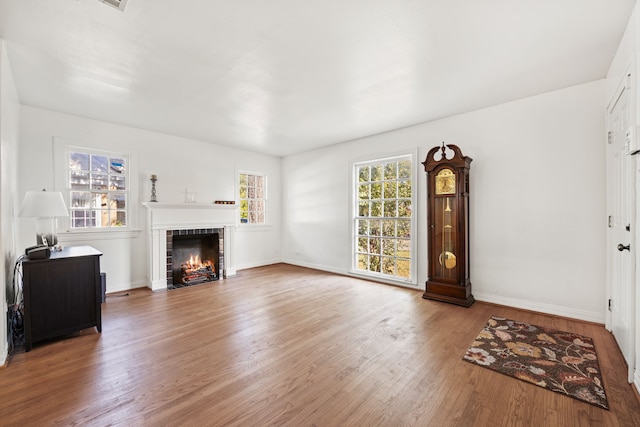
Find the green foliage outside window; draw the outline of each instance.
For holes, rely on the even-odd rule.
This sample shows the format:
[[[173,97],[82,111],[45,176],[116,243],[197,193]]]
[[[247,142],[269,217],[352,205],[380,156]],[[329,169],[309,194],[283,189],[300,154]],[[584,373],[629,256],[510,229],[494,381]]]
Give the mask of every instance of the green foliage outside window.
[[[355,227],[356,233],[356,269],[367,272],[395,278],[407,279],[411,277],[411,234],[412,198],[411,160],[405,157],[355,165],[357,178],[356,189],[357,194]]]

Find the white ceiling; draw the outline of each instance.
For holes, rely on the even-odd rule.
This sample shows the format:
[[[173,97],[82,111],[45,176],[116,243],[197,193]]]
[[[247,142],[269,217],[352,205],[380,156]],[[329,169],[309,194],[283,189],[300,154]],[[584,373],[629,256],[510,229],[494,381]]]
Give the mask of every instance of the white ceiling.
[[[23,104],[249,150],[284,156],[598,79],[605,77],[636,0],[251,0],[128,0],[124,13],[97,0],[0,0],[0,38],[4,39],[20,99]]]

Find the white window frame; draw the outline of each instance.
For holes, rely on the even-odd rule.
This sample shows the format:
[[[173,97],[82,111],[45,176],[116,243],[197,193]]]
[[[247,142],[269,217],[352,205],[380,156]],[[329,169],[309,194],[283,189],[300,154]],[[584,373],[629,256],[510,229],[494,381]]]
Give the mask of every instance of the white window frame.
[[[417,204],[418,180],[417,166],[418,162],[418,149],[411,151],[406,151],[387,154],[381,154],[367,158],[352,160],[351,165],[351,213],[350,217],[351,254],[352,261],[350,274],[402,286],[406,286],[414,288],[418,287],[417,278],[417,217],[418,208]],[[382,273],[372,272],[358,269],[358,245],[357,241],[358,237],[358,227],[357,223],[359,210],[358,209],[358,189],[359,178],[357,174],[357,170],[358,166],[368,165],[403,159],[411,160],[411,208],[410,225],[411,229],[410,244],[410,270],[409,277],[403,278]]]
[[[263,172],[259,172],[244,170],[238,170],[236,174],[236,195],[238,203],[238,222],[241,227],[262,227],[269,224],[268,211],[268,175]],[[240,198],[240,175],[244,175],[248,175],[259,176],[263,178],[263,197],[264,221],[259,223],[242,222],[241,213],[241,201],[244,200]]]
[[[127,208],[127,225],[120,227],[97,227],[71,228],[71,216],[58,219],[58,226],[62,232],[60,236],[65,242],[83,241],[87,238],[96,239],[129,238],[139,237],[140,232],[138,225],[138,205],[137,156],[136,152],[129,152],[117,148],[111,149],[94,148],[77,141],[70,141],[63,138],[54,137],[53,159],[54,163],[54,185],[56,190],[61,192],[71,215],[71,207],[70,192],[72,191],[70,183],[69,164],[69,156],[71,152],[80,152],[105,156],[125,158],[127,163],[125,175]]]

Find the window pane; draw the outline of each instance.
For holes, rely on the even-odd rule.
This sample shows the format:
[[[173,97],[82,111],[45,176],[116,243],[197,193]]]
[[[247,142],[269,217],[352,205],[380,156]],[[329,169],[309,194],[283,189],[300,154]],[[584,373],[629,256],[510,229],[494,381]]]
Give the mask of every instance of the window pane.
[[[111,194],[109,199],[110,201],[108,206],[112,209],[125,209],[126,207],[126,198],[124,194]]]
[[[110,173],[115,174],[123,175],[125,172],[125,163],[124,159],[112,158],[110,162]]]
[[[123,211],[110,211],[109,225],[113,227],[119,227],[126,226],[126,213]]]
[[[91,193],[87,192],[81,192],[71,191],[71,208],[90,208]]]
[[[384,198],[396,198],[397,191],[396,185],[396,181],[392,181],[388,182],[384,182]]]
[[[363,217],[369,216],[369,202],[359,202],[358,207],[358,216]]]
[[[367,252],[367,238],[363,237],[359,237],[361,238],[358,238],[358,252]]]
[[[397,211],[396,206],[397,208],[397,202],[394,200],[390,201],[385,201],[384,204],[384,216],[387,217],[396,217]]]
[[[369,166],[363,166],[358,168],[358,180],[361,182],[369,181],[369,175],[370,177],[369,170]]]
[[[395,228],[395,224],[396,220],[385,220],[381,222],[383,226],[382,231],[382,235],[388,237],[394,237],[396,234]]]
[[[109,189],[112,190],[117,190],[122,191],[126,189],[125,186],[125,176],[111,175],[110,178],[110,184]]]
[[[366,200],[370,198],[370,185],[368,184],[363,184],[358,186],[358,198],[361,200]]]
[[[381,229],[379,220],[371,220],[369,224],[369,234],[372,236],[380,236]]]
[[[406,239],[398,239],[397,242],[397,250],[398,256],[410,258],[410,240]]]
[[[69,169],[73,171],[89,171],[89,155],[85,153],[81,153],[71,152],[69,160]]]
[[[91,189],[96,190],[104,190],[108,189],[108,175],[91,174]]]
[[[108,171],[108,159],[106,156],[90,155],[91,167],[91,172],[104,173],[106,174]]]
[[[382,253],[385,255],[395,256],[396,255],[395,244],[395,239],[383,239],[382,243],[383,243]]]
[[[398,201],[398,216],[401,217],[410,217],[411,215],[411,202],[407,200],[402,200]]]
[[[368,235],[369,234],[368,229],[368,225],[369,221],[367,220],[358,220],[358,234],[364,236]]]
[[[398,184],[398,197],[401,198],[411,198],[411,181],[399,181]]]
[[[71,189],[80,190],[85,189],[89,189],[89,172],[71,171],[70,176],[70,183]]]
[[[369,271],[376,272],[380,272],[380,256],[370,256],[369,259]]]
[[[382,183],[375,183],[371,185],[371,199],[381,199],[382,197]]]
[[[110,223],[109,210],[98,210],[97,212],[97,216],[96,220],[98,226],[107,227],[111,224]]]
[[[398,178],[400,179],[404,179],[411,178],[411,161],[407,160],[402,161],[398,162]]]
[[[368,256],[363,254],[359,255],[358,256],[358,269],[363,270],[367,270],[368,266]]]
[[[83,228],[89,227],[93,227],[96,225],[95,216],[95,212],[87,210],[72,210],[71,213],[72,223],[72,227]]]
[[[384,179],[387,180],[395,180],[397,176],[396,168],[397,166],[396,162],[385,163],[385,175]]]
[[[399,237],[403,237],[407,238],[411,237],[411,232],[410,221],[408,220],[398,220],[397,223],[397,236]]]
[[[91,196],[92,200],[91,207],[99,209],[108,207],[107,206],[108,197],[108,193],[93,193]]]
[[[371,181],[381,181],[383,176],[382,171],[382,165],[374,165],[376,166],[371,166]]]
[[[383,257],[382,260],[382,273],[385,274],[390,275],[394,275],[395,273],[395,258],[389,257]]]
[[[400,277],[407,278],[411,277],[410,276],[410,259],[398,258],[397,261],[397,270],[396,275]]]
[[[383,202],[377,201],[373,202],[371,202],[371,210],[370,215],[373,217],[379,217],[383,216],[382,203]]]

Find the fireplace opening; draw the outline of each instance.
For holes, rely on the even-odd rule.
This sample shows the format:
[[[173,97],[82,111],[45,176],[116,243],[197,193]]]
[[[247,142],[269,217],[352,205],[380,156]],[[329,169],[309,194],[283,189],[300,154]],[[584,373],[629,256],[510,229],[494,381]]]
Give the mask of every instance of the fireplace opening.
[[[168,247],[168,266],[167,272],[168,288],[176,288],[200,284],[219,280],[221,265],[220,236],[218,232],[211,232],[199,233],[200,230],[188,231],[180,230],[180,234],[172,232],[171,243]]]

